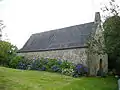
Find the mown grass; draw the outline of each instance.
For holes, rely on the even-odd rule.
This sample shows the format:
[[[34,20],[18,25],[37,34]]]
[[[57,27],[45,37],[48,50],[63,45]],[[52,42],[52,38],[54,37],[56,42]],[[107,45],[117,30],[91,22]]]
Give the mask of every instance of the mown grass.
[[[0,90],[117,90],[117,80],[111,77],[103,78],[88,77],[74,78],[67,76],[62,75],[54,73],[52,73],[41,71],[34,71],[20,70],[8,68],[2,67],[0,67]]]

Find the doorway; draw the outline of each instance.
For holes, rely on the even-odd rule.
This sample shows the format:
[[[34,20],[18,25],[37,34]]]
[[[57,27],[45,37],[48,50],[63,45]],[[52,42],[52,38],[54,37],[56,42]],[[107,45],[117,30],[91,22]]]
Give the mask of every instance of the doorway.
[[[103,72],[103,67],[102,63],[103,65],[103,61],[104,60],[100,59],[99,64],[99,68],[97,74],[97,76],[102,76]]]

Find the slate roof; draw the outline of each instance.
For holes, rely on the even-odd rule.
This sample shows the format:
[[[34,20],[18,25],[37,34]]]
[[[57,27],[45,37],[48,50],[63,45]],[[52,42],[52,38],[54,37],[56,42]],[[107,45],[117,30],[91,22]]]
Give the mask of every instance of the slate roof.
[[[53,30],[45,32],[40,33],[32,34],[28,41],[27,41],[23,47],[20,51],[20,52],[24,52],[39,51],[53,50],[64,49],[78,48],[82,47],[86,47],[85,43],[86,43],[92,31],[94,33],[96,29],[97,25],[94,24],[94,22],[89,22],[91,23],[87,23],[79,25],[78,25],[67,27],[60,29]]]

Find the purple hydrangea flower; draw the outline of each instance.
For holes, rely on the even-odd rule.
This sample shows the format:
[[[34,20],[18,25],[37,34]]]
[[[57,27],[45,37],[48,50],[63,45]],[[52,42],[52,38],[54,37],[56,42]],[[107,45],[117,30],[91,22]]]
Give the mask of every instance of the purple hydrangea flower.
[[[81,64],[77,64],[79,65],[76,65],[76,69],[81,69],[83,66]]]
[[[46,69],[47,68],[43,66],[41,69],[43,70],[41,71],[45,71]]]
[[[54,65],[50,68],[55,72],[58,71],[60,68],[58,66]]]

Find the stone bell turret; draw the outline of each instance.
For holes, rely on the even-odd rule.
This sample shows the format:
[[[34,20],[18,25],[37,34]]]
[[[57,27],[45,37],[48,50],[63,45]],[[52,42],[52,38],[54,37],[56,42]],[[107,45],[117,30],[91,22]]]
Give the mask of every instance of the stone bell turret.
[[[95,18],[94,23],[97,24],[101,23],[101,19],[100,12],[95,12]]]

